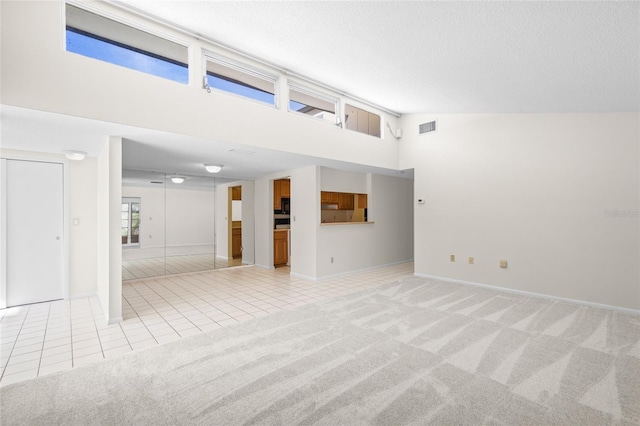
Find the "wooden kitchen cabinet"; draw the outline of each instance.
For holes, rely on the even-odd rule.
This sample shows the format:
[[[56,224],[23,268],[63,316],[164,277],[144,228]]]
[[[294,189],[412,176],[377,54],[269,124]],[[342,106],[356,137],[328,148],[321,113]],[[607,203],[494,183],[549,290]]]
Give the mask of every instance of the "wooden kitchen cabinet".
[[[338,204],[339,202],[339,193],[333,192],[321,191],[321,203],[324,204]]]
[[[242,232],[241,228],[232,228],[232,258],[238,258],[242,257]]]
[[[274,180],[274,202],[273,204],[274,210],[281,210],[281,180]]]
[[[274,210],[281,210],[282,206],[281,201],[282,198],[290,198],[290,179],[280,179],[278,180],[274,180]]]
[[[232,200],[241,200],[242,198],[242,188],[241,186],[231,187],[232,193]]]
[[[284,198],[290,198],[290,180],[288,179],[284,179],[280,181],[281,183],[281,197]]]
[[[286,265],[288,261],[288,230],[275,230],[274,233],[274,266]]]
[[[338,209],[341,210],[353,210],[354,208],[354,194],[352,193],[338,193]]]
[[[356,194],[357,198],[357,208],[367,208],[367,198],[368,198],[367,194]]]
[[[321,191],[321,204],[330,205],[337,205],[337,210],[354,210],[355,206],[355,197],[361,194]]]

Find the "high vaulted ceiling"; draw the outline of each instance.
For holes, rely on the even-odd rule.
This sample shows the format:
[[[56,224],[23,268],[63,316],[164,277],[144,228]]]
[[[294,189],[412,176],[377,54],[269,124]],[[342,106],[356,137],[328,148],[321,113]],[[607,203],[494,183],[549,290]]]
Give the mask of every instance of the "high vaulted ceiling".
[[[170,22],[217,42],[230,46],[399,113],[549,112],[619,112],[640,110],[640,3],[599,1],[442,2],[422,1],[306,1],[292,2],[270,1],[247,2],[122,0],[114,2]]]
[[[116,4],[156,17],[289,70],[400,113],[529,112],[609,112],[640,111],[640,2],[529,2],[426,2],[384,1],[366,2],[348,1],[254,2],[111,0]],[[315,164],[355,171],[396,174],[395,170],[379,170],[358,165],[254,148],[251,155],[238,155],[228,149],[245,147],[85,119],[3,105],[0,111],[2,148],[60,153],[66,149],[82,149],[95,156],[107,135],[120,135],[125,138],[123,167],[130,169],[203,176],[203,162],[212,160],[226,164],[219,178],[230,180],[253,177]],[[408,170],[402,177],[412,177]]]

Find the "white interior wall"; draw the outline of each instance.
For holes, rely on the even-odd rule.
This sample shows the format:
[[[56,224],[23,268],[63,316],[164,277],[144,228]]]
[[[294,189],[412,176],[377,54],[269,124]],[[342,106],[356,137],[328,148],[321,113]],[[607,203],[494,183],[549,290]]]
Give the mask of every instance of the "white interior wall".
[[[255,185],[253,181],[242,181],[242,244],[243,248],[242,259],[243,264],[255,264]]]
[[[190,71],[191,81],[189,86],[65,51],[64,44],[64,2],[1,2],[2,77],[1,86],[3,104],[82,117],[183,134],[208,139],[225,141],[388,168],[396,168],[398,163],[397,141],[389,135],[382,139],[346,130],[322,121],[287,112],[286,99],[281,99],[282,110],[218,91],[206,92],[201,86],[200,49],[221,50],[198,40],[150,22],[144,23],[148,28],[165,33],[189,44],[193,66]],[[104,2],[92,2],[91,6],[109,11],[134,21],[142,21]],[[386,118],[394,129],[397,118],[371,109]],[[42,63],[47,63],[47,78],[42,78]],[[282,76],[281,88],[286,88],[286,77]]]
[[[317,241],[317,278],[321,279],[378,266],[413,260],[413,211],[412,207],[413,189],[413,180],[388,176],[360,174],[356,173],[347,175],[340,171],[323,168],[321,188],[325,188],[325,180],[329,183],[327,191],[370,193],[368,204],[369,223],[363,224],[328,225],[318,226]],[[370,181],[370,187],[367,191],[367,181]]]
[[[217,185],[215,195],[216,199],[215,224],[216,246],[216,256],[224,259],[228,259],[229,240],[228,237],[228,192],[229,184],[223,184],[221,185]]]
[[[415,273],[437,276],[596,303],[634,309],[640,308],[639,243],[639,138],[638,114],[626,114],[494,114],[472,115],[412,115],[403,118],[404,137],[400,143],[401,168],[415,168],[415,198],[425,198],[426,204],[415,204]],[[418,124],[437,119],[437,132],[418,136]],[[606,210],[630,212],[623,217],[607,217]],[[508,269],[499,268],[500,259],[508,260]],[[456,255],[456,262],[449,262],[450,254]],[[467,264],[470,256],[474,256],[475,264]]]
[[[346,171],[323,167],[321,167],[321,191],[357,193],[367,193],[367,174]]]
[[[273,191],[273,179],[267,176],[258,178],[254,182],[254,198],[255,230],[254,234],[255,238],[255,265],[267,269],[273,269]]]
[[[163,186],[153,187],[145,187],[131,186],[127,185],[122,187],[122,197],[136,197],[141,199],[140,204],[140,235],[139,233],[140,248],[144,248],[165,247],[165,223],[166,219],[165,206],[165,190]]]
[[[122,189],[123,197],[137,197],[141,199],[140,248],[213,244],[214,240],[214,216],[215,200],[214,191],[210,191],[187,189],[178,189],[159,187],[143,187],[126,185]]]
[[[121,198],[122,176],[121,171],[122,139],[118,137],[109,137],[97,159],[97,185],[96,189],[97,199],[97,295],[107,322],[111,323],[120,321],[122,317],[122,282],[121,277],[122,259],[121,236],[120,232],[121,222]],[[71,258],[71,263],[77,260]]]
[[[107,316],[109,324],[122,321],[122,255],[121,232],[121,209],[122,167],[122,137],[110,136],[108,141],[109,151],[108,170],[109,191],[108,209],[109,223],[108,235],[109,245],[109,305],[105,312]]]
[[[69,172],[69,196],[69,255],[71,260],[69,264],[70,297],[80,297],[96,294],[97,272],[97,199],[96,195],[97,179],[97,158],[88,157],[81,161],[72,161],[68,162]]]
[[[321,170],[317,165],[304,168],[292,170],[290,174],[291,183],[290,248],[291,255],[290,260],[291,275],[313,279],[317,278],[317,254],[319,247],[317,242],[320,219],[320,192]],[[272,194],[270,208],[273,215],[273,195]],[[271,247],[273,244],[273,236],[271,236]],[[273,255],[270,262],[273,264]],[[273,229],[273,223],[270,228]]]
[[[214,225],[215,191],[206,191],[187,189],[166,189],[166,243],[167,247],[178,246],[213,244],[215,230]]]

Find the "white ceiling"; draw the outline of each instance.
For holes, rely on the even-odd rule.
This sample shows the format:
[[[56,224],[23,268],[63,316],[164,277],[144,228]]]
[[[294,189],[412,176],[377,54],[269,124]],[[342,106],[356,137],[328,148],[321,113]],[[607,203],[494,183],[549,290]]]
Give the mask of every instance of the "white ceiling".
[[[580,1],[565,2],[549,1],[490,2],[380,1],[179,1],[115,0],[116,4],[125,5],[178,25],[211,40],[224,44],[400,113],[569,112],[615,112],[640,111],[640,2]]]
[[[115,2],[171,22],[214,41],[219,42],[399,113],[532,112],[607,112],[640,111],[640,2],[423,2],[387,1],[365,2],[351,1],[249,2],[124,0]],[[394,174],[393,170],[367,168],[358,165],[254,148],[251,155],[233,154],[229,148],[248,148],[225,143],[24,109],[2,105],[2,148],[60,153],[66,149],[81,149],[96,156],[108,134],[125,137],[123,164],[125,168],[196,176],[204,174],[202,163],[211,161],[226,165],[220,177],[233,180],[254,177],[315,164],[347,170]]]

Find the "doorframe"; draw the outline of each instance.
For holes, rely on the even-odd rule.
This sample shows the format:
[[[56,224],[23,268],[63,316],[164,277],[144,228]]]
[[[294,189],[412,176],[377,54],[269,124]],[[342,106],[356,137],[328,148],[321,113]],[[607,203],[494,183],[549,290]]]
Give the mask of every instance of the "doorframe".
[[[70,276],[69,263],[70,252],[69,241],[70,237],[69,214],[69,173],[68,160],[63,155],[33,152],[0,152],[0,159],[7,160],[25,161],[45,163],[61,164],[63,169],[63,269],[63,292],[64,300],[70,300]],[[0,275],[0,309],[7,308],[6,301],[6,258],[4,254],[6,251],[6,238],[2,238],[2,255],[0,255],[2,271]],[[2,201],[3,211],[0,231],[5,235],[6,227],[6,168],[2,167]]]
[[[232,233],[232,186],[227,186],[227,219],[228,217],[227,224],[227,258],[229,262],[233,260]]]

